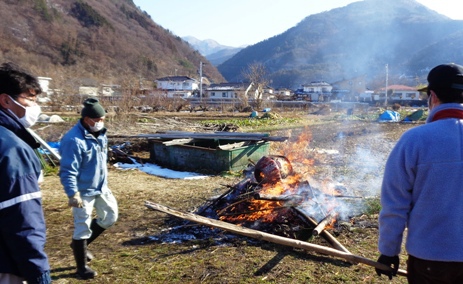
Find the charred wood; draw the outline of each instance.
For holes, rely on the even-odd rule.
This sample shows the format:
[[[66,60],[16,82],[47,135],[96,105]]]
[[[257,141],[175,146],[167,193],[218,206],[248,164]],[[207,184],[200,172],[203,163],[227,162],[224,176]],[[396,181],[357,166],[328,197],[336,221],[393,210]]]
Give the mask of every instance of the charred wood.
[[[336,249],[343,251],[347,253],[351,252],[344,246],[332,235],[328,232],[329,231],[324,230],[320,233],[321,238],[322,237]],[[308,216],[303,212],[296,207],[293,209],[309,223],[316,227],[318,224],[312,217]]]
[[[318,235],[323,231],[324,231],[326,227],[334,222],[336,217],[336,214],[332,213],[330,213],[317,224],[313,231],[313,235],[317,236]]]

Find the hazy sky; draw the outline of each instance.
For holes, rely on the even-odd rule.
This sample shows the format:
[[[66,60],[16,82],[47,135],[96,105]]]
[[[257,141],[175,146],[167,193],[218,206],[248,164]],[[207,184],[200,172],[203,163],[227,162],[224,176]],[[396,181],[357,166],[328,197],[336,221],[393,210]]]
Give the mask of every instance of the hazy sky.
[[[193,36],[201,40],[212,39],[223,45],[236,47],[258,43],[263,40],[282,33],[296,25],[307,16],[347,5],[359,1],[347,0],[134,0],[135,4],[150,15],[154,22],[169,30],[174,34],[181,37],[186,36]],[[450,18],[463,20],[463,14],[461,8],[461,0],[416,0],[431,9]]]

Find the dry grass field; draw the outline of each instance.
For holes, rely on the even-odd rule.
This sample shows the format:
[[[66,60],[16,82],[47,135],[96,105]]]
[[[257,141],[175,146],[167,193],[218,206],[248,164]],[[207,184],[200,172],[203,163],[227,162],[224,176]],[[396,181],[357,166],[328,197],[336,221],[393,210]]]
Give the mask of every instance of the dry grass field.
[[[145,208],[144,201],[150,201],[174,208],[184,212],[193,212],[215,196],[219,195],[242,179],[239,173],[211,176],[205,179],[166,179],[135,170],[120,170],[109,164],[109,185],[119,202],[120,217],[117,223],[91,244],[90,249],[96,257],[89,265],[98,272],[97,278],[86,282],[101,283],[386,283],[389,279],[377,277],[373,268],[365,265],[353,265],[338,258],[239,236],[220,241],[214,238],[184,241],[180,243],[164,243],[155,240],[165,229],[185,224],[183,220]],[[294,161],[293,166],[298,171],[310,172],[314,180],[340,182],[356,196],[373,197],[378,196],[383,167],[389,152],[400,135],[415,124],[390,123],[382,124],[376,122],[343,118],[313,116],[302,113],[285,115],[298,118],[298,124],[276,127],[270,131],[272,135],[291,136],[287,143],[272,142],[271,153],[287,154],[287,151],[297,151],[313,161],[310,165],[303,162]],[[48,231],[47,251],[49,255],[54,283],[81,283],[74,274],[75,264],[69,245],[72,237],[73,225],[70,209],[56,173],[49,173],[41,187]],[[378,256],[377,247],[377,217],[372,210],[345,222],[353,226],[337,226],[329,230],[340,242],[354,254],[375,260]],[[198,123],[203,117],[188,118],[178,115],[174,117],[163,115],[136,120],[124,125],[113,121],[108,122],[109,134],[132,134],[147,133],[161,129],[198,131],[202,128]],[[74,124],[70,122],[61,126],[42,127],[36,131],[48,139],[59,139],[59,133]],[[134,147],[133,156],[147,157],[146,143],[138,142],[142,147]],[[321,237],[313,237],[307,242],[329,246]],[[405,276],[392,279],[391,283],[406,283]],[[401,268],[405,268],[405,253],[401,257]],[[121,142],[115,139],[109,144]],[[258,131],[255,129],[243,129],[247,131]],[[200,226],[192,223],[191,228]]]

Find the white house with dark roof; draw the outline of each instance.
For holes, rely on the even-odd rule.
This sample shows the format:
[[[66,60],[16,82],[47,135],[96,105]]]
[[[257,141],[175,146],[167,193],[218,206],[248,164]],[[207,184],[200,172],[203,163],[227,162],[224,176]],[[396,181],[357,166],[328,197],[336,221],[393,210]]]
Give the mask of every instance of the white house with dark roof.
[[[310,83],[302,85],[303,89],[304,92],[311,93],[331,93],[332,87],[333,86],[324,81],[314,81]]]
[[[308,97],[306,99],[313,101],[324,101],[332,95],[332,92],[333,86],[328,83],[324,81],[312,81],[311,83],[302,85],[303,89],[303,95]]]
[[[237,99],[242,96],[245,92],[247,87],[244,83],[219,83],[217,84],[212,84],[206,88],[206,97],[213,100],[230,100]]]
[[[197,90],[199,90],[199,81],[193,78],[186,76],[170,76],[166,77],[160,78],[156,80],[157,88],[162,90],[166,92],[167,96],[172,98],[174,97],[187,98],[192,97]]]

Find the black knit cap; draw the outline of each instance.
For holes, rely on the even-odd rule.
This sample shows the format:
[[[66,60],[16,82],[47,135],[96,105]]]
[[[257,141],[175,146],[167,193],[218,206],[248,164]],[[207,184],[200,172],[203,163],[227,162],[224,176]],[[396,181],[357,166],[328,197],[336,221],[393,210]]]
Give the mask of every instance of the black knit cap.
[[[463,66],[454,63],[445,64],[439,65],[433,68],[429,73],[427,78],[428,82],[428,86],[424,88],[417,90],[420,91],[428,91],[428,89],[432,90],[439,89],[452,89],[463,90]]]
[[[99,118],[103,117],[107,114],[106,113],[104,109],[96,98],[87,98],[83,103],[84,107],[82,110],[81,115],[82,117]]]

